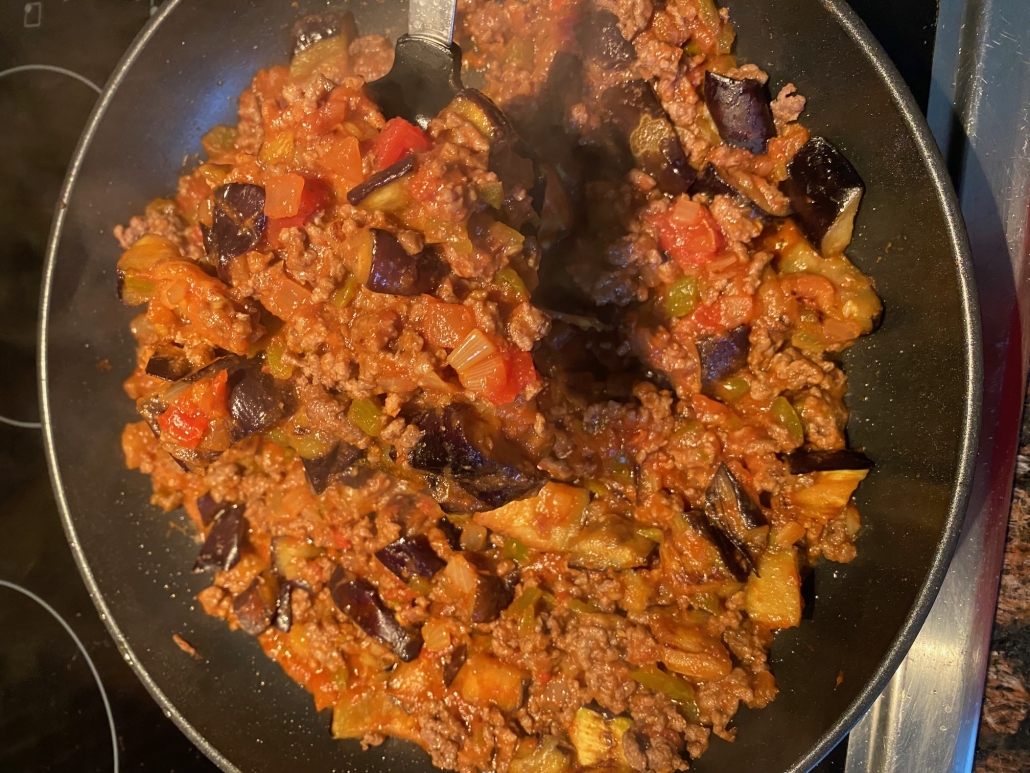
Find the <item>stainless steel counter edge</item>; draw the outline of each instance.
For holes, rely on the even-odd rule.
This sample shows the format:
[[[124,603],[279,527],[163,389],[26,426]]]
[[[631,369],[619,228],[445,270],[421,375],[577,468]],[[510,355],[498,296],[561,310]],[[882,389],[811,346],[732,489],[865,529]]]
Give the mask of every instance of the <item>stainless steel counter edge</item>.
[[[845,773],[964,773],[972,769],[1010,502],[1030,346],[1030,228],[1030,3],[1025,0],[940,0],[928,119],[957,186],[972,248],[979,291],[984,349],[984,400],[980,443],[971,499],[958,549],[933,609],[905,661],[878,700],[850,734]]]

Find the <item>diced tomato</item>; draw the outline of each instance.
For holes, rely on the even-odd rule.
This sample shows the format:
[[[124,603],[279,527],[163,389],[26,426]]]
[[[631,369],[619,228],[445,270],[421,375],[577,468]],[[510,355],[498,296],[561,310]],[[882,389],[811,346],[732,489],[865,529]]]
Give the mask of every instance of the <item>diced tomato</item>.
[[[669,210],[650,219],[658,230],[659,245],[663,251],[678,262],[686,266],[702,266],[709,262],[724,246],[724,238],[716,222],[707,208],[684,195],[678,198]]]
[[[265,187],[266,196],[265,200],[264,211],[268,217],[276,219],[290,218],[298,215],[300,210],[306,183],[305,178],[295,172],[274,176],[267,180]]]
[[[201,410],[210,417],[223,415],[227,412],[228,396],[228,390],[227,383],[229,374],[225,371],[221,371],[214,378],[202,381],[192,388],[192,396]]]
[[[332,532],[333,546],[339,550],[349,550],[352,546],[352,541],[341,531],[334,528]]]
[[[199,446],[205,433],[212,422],[192,400],[187,399],[176,402],[158,417],[157,421],[163,433],[185,448],[194,449]]]
[[[266,227],[266,237],[269,245],[276,249],[281,248],[282,244],[279,236],[282,230],[292,227],[298,227],[306,223],[316,213],[325,209],[328,204],[331,193],[330,187],[318,178],[303,178],[304,182],[296,214],[289,217],[270,217]]]
[[[375,162],[374,171],[381,171],[416,151],[421,151],[429,149],[430,141],[426,134],[419,128],[398,116],[388,121],[376,141],[374,149]]]
[[[360,145],[359,141],[355,137],[347,135],[342,137],[334,137],[323,145],[320,151],[320,162],[333,176],[338,182],[341,190],[347,191],[359,184],[364,178]]]
[[[227,372],[223,371],[213,378],[197,383],[187,392],[179,396],[157,420],[162,432],[185,448],[194,449],[198,447],[215,418],[226,413],[228,393],[227,380]]]
[[[289,77],[289,68],[284,66],[271,67],[273,68],[259,70],[252,83],[252,89],[262,97],[263,101],[275,101],[281,95],[282,89]]]
[[[441,302],[428,295],[422,295],[412,304],[412,318],[416,328],[431,345],[454,349],[475,327],[475,315],[472,309],[463,305]]]
[[[522,351],[508,351],[503,353],[505,379],[490,384],[483,394],[496,405],[502,405],[512,402],[521,392],[525,387],[537,381],[538,377],[530,354]]]
[[[690,317],[694,323],[702,330],[706,332],[715,332],[724,328],[721,308],[718,302],[710,305],[699,305]]]

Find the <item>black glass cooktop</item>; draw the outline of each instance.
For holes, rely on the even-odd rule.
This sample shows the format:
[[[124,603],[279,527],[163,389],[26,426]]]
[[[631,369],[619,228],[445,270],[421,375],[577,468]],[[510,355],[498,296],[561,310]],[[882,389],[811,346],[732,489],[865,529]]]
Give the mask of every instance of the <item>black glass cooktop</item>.
[[[161,0],[0,0],[0,373],[0,621],[0,771],[89,773],[116,770],[208,773],[216,769],[167,719],[120,657],[88,597],[69,550],[52,497],[37,418],[35,347],[39,287],[47,236],[59,189],[80,133],[102,87],[128,45]],[[889,51],[924,109],[928,95],[937,9],[937,0],[851,0],[854,7]],[[839,747],[817,770],[821,773],[844,771],[844,749]]]

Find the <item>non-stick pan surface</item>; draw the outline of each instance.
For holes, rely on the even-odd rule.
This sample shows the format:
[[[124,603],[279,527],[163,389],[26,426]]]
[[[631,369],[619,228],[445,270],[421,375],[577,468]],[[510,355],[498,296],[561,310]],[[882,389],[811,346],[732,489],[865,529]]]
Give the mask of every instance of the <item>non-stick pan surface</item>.
[[[90,592],[117,644],[155,698],[186,734],[226,771],[429,771],[428,757],[411,745],[393,742],[363,753],[356,743],[330,740],[328,713],[315,714],[310,697],[262,654],[256,641],[203,614],[194,598],[207,581],[188,572],[198,548],[182,513],[164,514],[149,504],[150,479],[124,469],[119,442],[122,425],[137,418],[120,385],[133,367],[134,349],[127,325],[134,313],[116,301],[114,267],[119,251],[110,231],[155,198],[171,191],[183,166],[200,150],[199,137],[212,124],[233,121],[237,96],[258,67],[285,59],[288,27],[297,17],[326,7],[310,0],[171,0],[143,32],[117,71],[83,136],[66,184],[50,244],[42,313],[41,363],[42,401],[53,481],[69,539]],[[837,0],[727,0],[737,24],[740,56],[770,71],[773,90],[791,80],[810,99],[804,122],[842,147],[868,184],[850,257],[874,278],[888,309],[882,329],[843,357],[850,382],[851,440],[877,462],[858,495],[864,522],[857,560],[846,566],[824,563],[817,568],[804,624],[778,635],[772,654],[781,694],[766,710],[738,714],[736,743],[715,739],[696,771],[796,772],[807,770],[837,742],[884,685],[907,649],[934,598],[958,534],[969,487],[980,401],[979,333],[971,266],[956,202],[926,127],[897,72],[854,14]],[[405,29],[406,5],[371,1],[351,5],[361,30],[395,36]],[[174,645],[173,633],[193,643],[202,658],[194,660]]]

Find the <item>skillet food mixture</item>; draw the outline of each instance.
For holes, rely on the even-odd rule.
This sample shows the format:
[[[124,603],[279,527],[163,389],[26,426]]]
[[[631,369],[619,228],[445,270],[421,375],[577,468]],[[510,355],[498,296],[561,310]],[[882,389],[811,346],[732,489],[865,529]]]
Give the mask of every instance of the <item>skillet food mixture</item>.
[[[308,16],[294,27],[291,64],[260,71],[240,98],[239,125],[214,127],[202,141],[208,160],[180,179],[176,198],[158,200],[116,233],[124,251],[118,263],[119,297],[146,310],[132,321],[139,365],[124,386],[145,421],[124,428],[126,464],[151,476],[156,505],[185,508],[205,538],[194,570],[212,572],[212,584],[198,596],[205,610],[251,635],[332,716],[332,734],[376,745],[390,735],[418,743],[445,769],[523,773],[684,770],[717,737],[732,741],[738,706],[763,708],[778,692],[767,658],[774,632],[802,621],[801,579],[819,559],[851,561],[860,518],[850,499],[872,462],[846,445],[845,377],[833,357],[875,327],[882,308],[869,280],[844,257],[864,185],[843,154],[796,122],[805,102],[788,84],[771,100],[765,72],[735,60],[729,15],[706,0],[503,0],[462,0],[458,28],[467,88],[424,129],[382,115],[364,85],[389,71],[393,47],[380,36],[358,37],[351,16]]]

